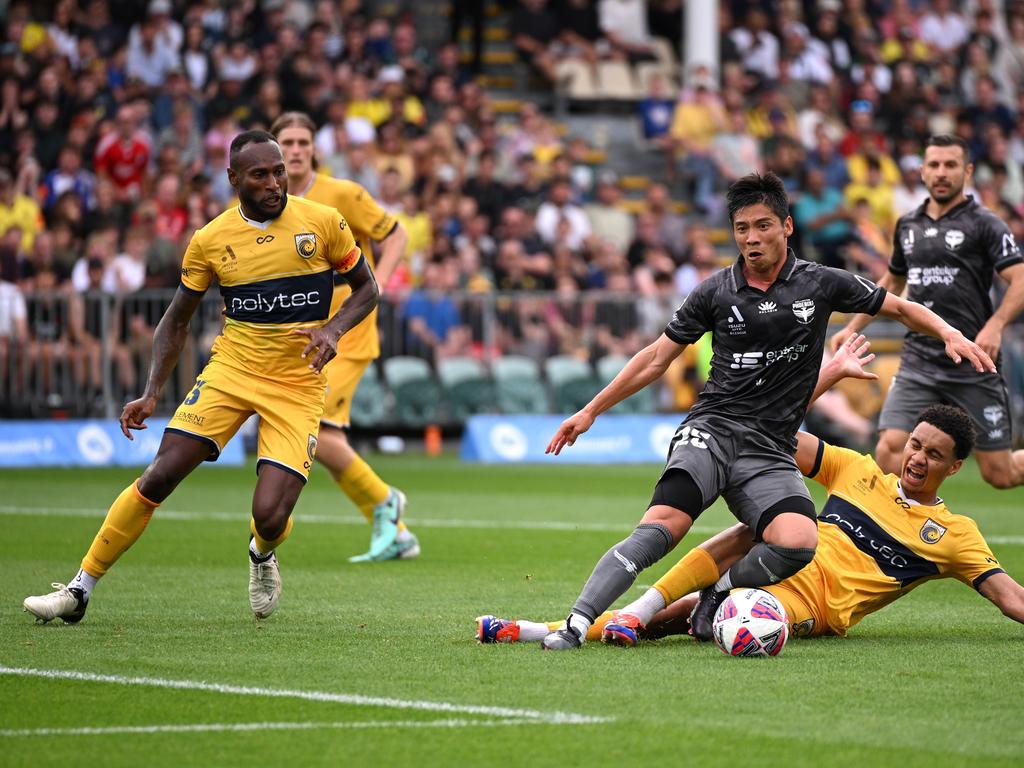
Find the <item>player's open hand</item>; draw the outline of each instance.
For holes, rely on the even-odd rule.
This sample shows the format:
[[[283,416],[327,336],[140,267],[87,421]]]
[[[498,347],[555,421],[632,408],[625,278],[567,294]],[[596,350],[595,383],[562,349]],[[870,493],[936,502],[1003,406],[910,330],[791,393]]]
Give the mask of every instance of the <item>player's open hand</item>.
[[[143,430],[149,428],[144,423],[147,418],[152,415],[156,407],[156,397],[144,396],[125,404],[120,417],[120,426],[124,435],[130,440],[135,440],[130,430]]]
[[[978,333],[975,339],[975,343],[993,360],[997,358],[1000,350],[1002,333],[1002,327],[995,325],[992,318]]]
[[[581,410],[563,422],[547,446],[545,453],[558,455],[563,447],[573,445],[578,437],[584,433],[592,426],[594,419],[588,412]]]
[[[875,358],[875,354],[870,352],[870,343],[864,335],[855,333],[849,336],[846,340],[836,351],[832,359],[831,364],[837,367],[839,378],[851,378],[873,380],[879,378],[875,373],[865,370],[865,366],[872,362]]]
[[[997,369],[992,359],[978,344],[965,338],[958,330],[944,338],[946,354],[955,362],[959,364],[965,357],[978,373],[996,373]]]
[[[848,327],[844,327],[833,335],[829,342],[829,350],[832,354],[836,354],[851,337],[858,336],[858,333],[853,331]]]
[[[294,329],[292,333],[306,336],[309,340],[301,355],[304,360],[316,349],[308,367],[318,373],[337,355],[337,347],[338,339],[337,335],[324,327],[317,328]]]

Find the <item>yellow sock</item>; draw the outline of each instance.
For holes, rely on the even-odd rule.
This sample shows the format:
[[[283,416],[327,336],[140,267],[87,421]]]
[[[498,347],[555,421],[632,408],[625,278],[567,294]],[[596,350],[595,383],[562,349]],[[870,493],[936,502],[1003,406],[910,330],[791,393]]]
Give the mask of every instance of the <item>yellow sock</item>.
[[[262,554],[268,554],[274,550],[287,539],[291,532],[293,527],[293,520],[289,516],[283,532],[276,538],[272,540],[263,539],[257,531],[254,520],[250,517],[250,528],[255,540],[258,551]]]
[[[386,500],[390,493],[390,488],[360,456],[356,455],[353,460],[338,477],[336,481],[341,489],[359,509],[368,521],[372,523],[374,508]],[[399,531],[407,529],[404,521],[399,521]]]
[[[663,595],[667,605],[686,595],[712,585],[719,579],[719,572],[717,564],[712,556],[705,550],[698,547],[691,550],[675,565],[652,586]]]
[[[592,641],[600,641],[603,629],[610,620],[612,616],[612,611],[607,611],[601,614],[588,630],[585,640]],[[547,622],[548,628],[552,631],[558,630],[565,625],[565,620],[554,622]]]
[[[85,572],[97,578],[104,576],[122,554],[137,540],[146,527],[154,511],[159,505],[147,499],[139,492],[136,481],[120,493],[112,504],[100,529],[82,562],[81,567]]]

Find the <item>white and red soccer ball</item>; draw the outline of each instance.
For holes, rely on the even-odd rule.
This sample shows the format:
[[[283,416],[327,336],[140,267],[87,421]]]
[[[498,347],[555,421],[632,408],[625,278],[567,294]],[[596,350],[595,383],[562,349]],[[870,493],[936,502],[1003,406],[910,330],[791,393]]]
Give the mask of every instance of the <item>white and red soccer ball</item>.
[[[713,637],[719,648],[728,655],[744,657],[751,656],[776,656],[781,652],[787,641],[789,632],[787,615],[780,601],[770,593],[759,589],[748,589],[733,591],[718,608],[713,621]]]

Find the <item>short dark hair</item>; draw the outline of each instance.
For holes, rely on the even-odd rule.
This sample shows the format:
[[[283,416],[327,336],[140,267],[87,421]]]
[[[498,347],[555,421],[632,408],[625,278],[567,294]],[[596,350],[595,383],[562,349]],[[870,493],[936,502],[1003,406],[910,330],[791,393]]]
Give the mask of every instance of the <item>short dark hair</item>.
[[[275,143],[278,141],[273,134],[263,130],[248,130],[237,135],[231,142],[229,150],[229,164],[233,169],[238,154],[249,144],[255,144],[271,142]]]
[[[962,460],[969,456],[975,445],[976,432],[970,416],[961,408],[953,405],[937,404],[928,407],[918,416],[915,425],[925,422],[931,425],[950,436],[954,442],[956,459]]]
[[[952,134],[937,134],[929,137],[925,145],[925,149],[931,146],[943,147],[954,146],[960,147],[964,155],[965,163],[970,162],[970,152],[968,142],[960,136]]]
[[[725,196],[730,224],[733,220],[735,215],[740,209],[759,204],[764,204],[783,222],[789,215],[788,197],[782,180],[774,173],[770,171],[764,174],[752,173],[737,180],[730,185]]]

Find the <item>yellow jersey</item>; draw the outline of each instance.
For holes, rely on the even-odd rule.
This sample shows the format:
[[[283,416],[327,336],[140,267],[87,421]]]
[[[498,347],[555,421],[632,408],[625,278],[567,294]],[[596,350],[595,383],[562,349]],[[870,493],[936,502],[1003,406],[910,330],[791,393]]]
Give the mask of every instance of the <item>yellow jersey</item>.
[[[825,620],[836,634],[842,635],[869,613],[873,613],[927,580],[951,577],[977,589],[986,578],[1003,571],[972,518],[951,513],[940,499],[935,505],[923,505],[905,498],[896,475],[885,474],[871,456],[827,445],[821,441],[814,470],[808,475],[828,489],[829,496],[818,518],[819,541],[814,561],[825,584],[827,599]]]
[[[246,219],[239,206],[231,207],[194,234],[186,250],[181,267],[181,289],[202,295],[217,278],[224,302],[225,328],[212,347],[212,354],[243,373],[291,383],[312,383],[322,381],[322,375],[311,370],[301,354],[309,338],[291,332],[296,328],[319,327],[329,320],[335,272],[345,273],[354,268],[362,257],[347,222],[337,211],[290,195],[281,216],[263,223]]]
[[[372,241],[381,241],[392,232],[397,223],[395,217],[381,207],[366,189],[354,181],[336,179],[320,174],[315,174],[310,187],[304,193],[303,198],[331,207],[342,213],[348,222],[358,245],[372,268],[377,267],[372,249]],[[380,353],[379,339],[377,328],[377,309],[375,308],[363,321],[344,336],[339,346],[338,356],[347,359],[369,360],[378,357]],[[343,280],[338,278],[331,311],[336,311],[340,304],[352,291]]]

